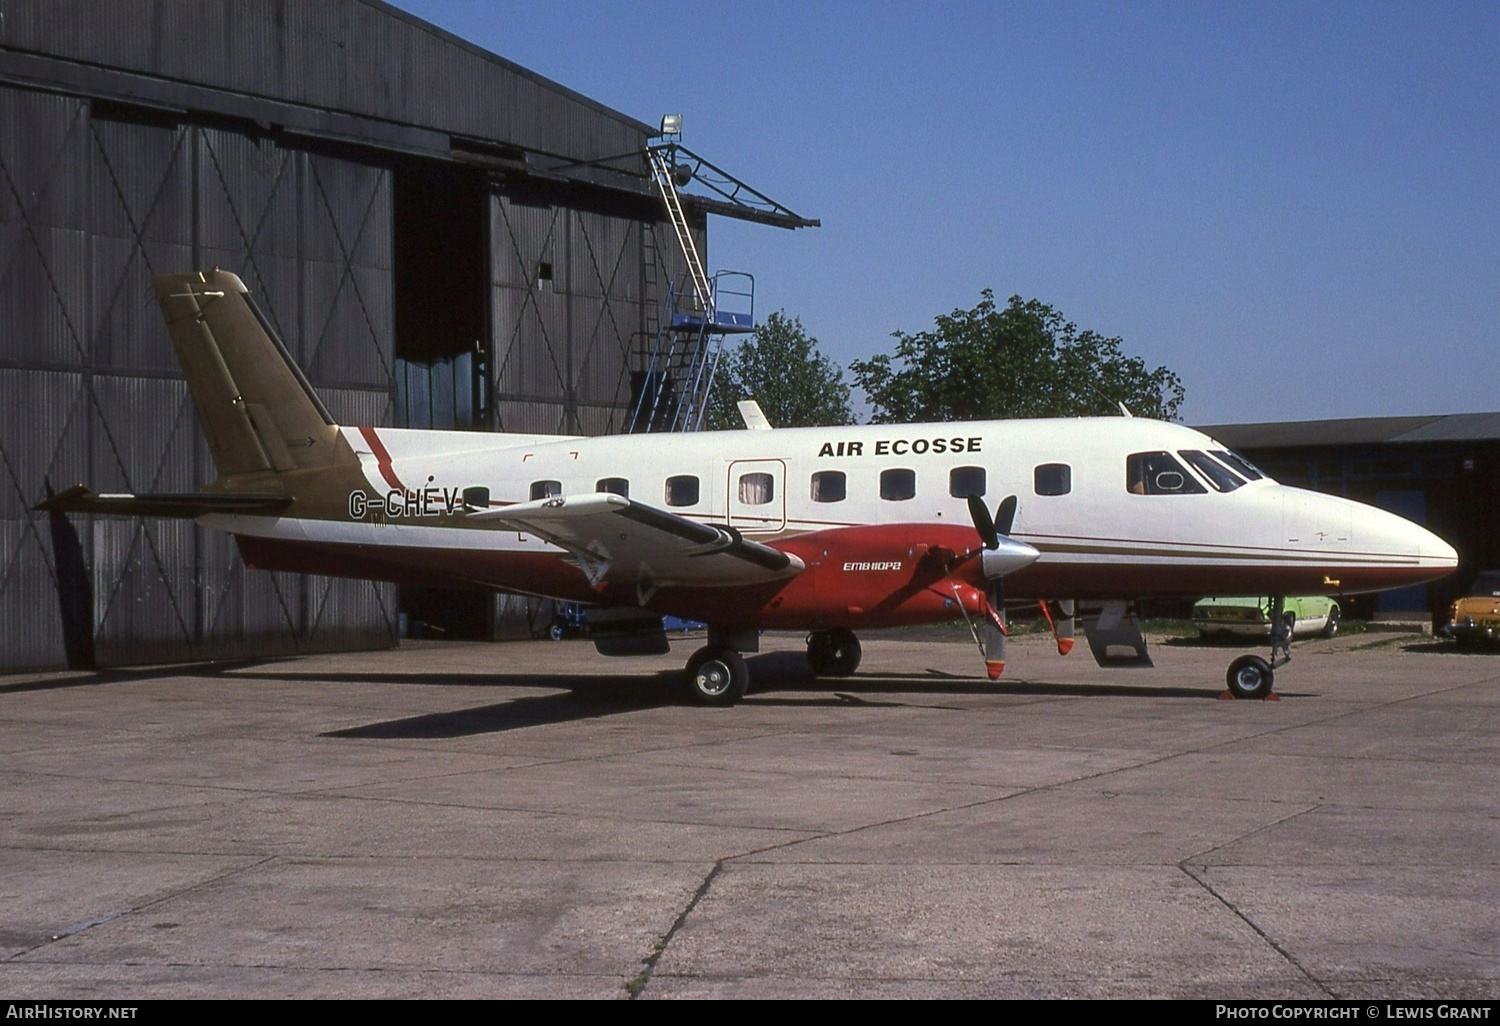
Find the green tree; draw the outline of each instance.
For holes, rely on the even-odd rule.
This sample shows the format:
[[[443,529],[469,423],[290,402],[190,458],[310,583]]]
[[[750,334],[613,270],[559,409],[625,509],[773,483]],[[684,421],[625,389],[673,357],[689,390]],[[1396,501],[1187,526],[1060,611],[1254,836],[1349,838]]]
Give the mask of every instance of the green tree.
[[[913,334],[897,332],[894,356],[883,354],[850,365],[856,384],[866,393],[876,423],[1024,418],[1113,414],[1123,402],[1134,415],[1172,420],[1185,396],[1179,377],[1164,366],[1149,370],[1142,358],[1124,355],[1120,338],[1107,338],[1091,330],[1080,330],[1050,305],[1013,295],[1003,309],[996,306],[992,290],[986,289],[978,306],[936,317],[934,329]]]
[[[807,334],[799,319],[780,311],[770,314],[752,337],[724,354],[717,368],[706,417],[708,428],[715,430],[742,428],[744,424],[735,404],[742,399],[755,398],[773,427],[790,427],[851,424],[850,391],[840,368],[819,351],[819,341]]]

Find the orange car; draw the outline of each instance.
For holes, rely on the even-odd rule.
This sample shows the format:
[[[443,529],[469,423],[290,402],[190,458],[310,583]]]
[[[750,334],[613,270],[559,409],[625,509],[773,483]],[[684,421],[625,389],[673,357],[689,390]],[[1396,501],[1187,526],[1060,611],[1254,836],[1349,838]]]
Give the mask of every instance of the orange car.
[[[1455,639],[1461,647],[1472,647],[1482,642],[1495,642],[1500,639],[1500,571],[1486,571],[1479,574],[1465,596],[1450,605],[1450,619],[1442,633]]]

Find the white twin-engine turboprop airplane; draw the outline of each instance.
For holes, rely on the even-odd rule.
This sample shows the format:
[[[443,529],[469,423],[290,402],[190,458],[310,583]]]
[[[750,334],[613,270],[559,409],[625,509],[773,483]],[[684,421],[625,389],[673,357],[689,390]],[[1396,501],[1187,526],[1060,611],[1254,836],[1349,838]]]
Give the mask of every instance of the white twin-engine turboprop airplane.
[[[1040,602],[1062,653],[1071,649],[1076,615],[1100,663],[1150,664],[1128,600],[1150,596],[1345,594],[1411,585],[1445,575],[1456,566],[1455,550],[1423,528],[1383,511],[1343,499],[1279,485],[1211,438],[1179,425],[1127,417],[578,437],[343,427],[334,423],[234,274],[219,272],[156,276],[154,284],[220,477],[191,494],[97,495],[80,486],[56,495],[41,509],[185,517],[234,534],[248,566],[420,584],[520,592],[583,603],[602,654],[665,653],[663,613],[708,622],[708,643],[687,662],[689,689],[703,703],[731,703],[744,694],[749,676],[742,652],[756,650],[759,629],[809,630],[808,660],[819,675],[851,675],[861,656],[854,629],[965,619],[982,630],[988,675],[996,679],[1005,665],[1005,603]],[[1244,655],[1228,670],[1229,689],[1242,698],[1270,693],[1273,663]],[[1273,641],[1272,660],[1287,656],[1284,628]]]

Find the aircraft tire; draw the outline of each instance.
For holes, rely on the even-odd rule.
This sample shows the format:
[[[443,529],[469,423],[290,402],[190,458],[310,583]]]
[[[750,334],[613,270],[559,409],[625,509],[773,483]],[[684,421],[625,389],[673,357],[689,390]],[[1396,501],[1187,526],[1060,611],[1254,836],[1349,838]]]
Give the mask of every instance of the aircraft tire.
[[[807,653],[810,668],[815,676],[840,677],[852,676],[862,659],[862,651],[859,641],[852,631],[845,628],[814,632],[809,636]]]
[[[1270,694],[1274,680],[1274,671],[1266,659],[1253,655],[1245,655],[1230,663],[1226,676],[1227,688],[1236,699],[1261,699]]]
[[[707,646],[694,653],[687,664],[686,681],[689,694],[699,704],[715,706],[729,706],[742,699],[748,690],[749,674],[747,663],[739,653],[724,647]]]

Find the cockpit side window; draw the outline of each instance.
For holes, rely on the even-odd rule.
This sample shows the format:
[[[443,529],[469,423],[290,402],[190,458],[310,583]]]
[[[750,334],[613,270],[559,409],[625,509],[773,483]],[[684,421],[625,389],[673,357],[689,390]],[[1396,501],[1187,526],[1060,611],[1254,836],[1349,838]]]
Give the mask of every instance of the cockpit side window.
[[[1236,453],[1222,450],[1211,450],[1210,454],[1237,471],[1250,481],[1262,479],[1265,475],[1248,460]]]
[[[1134,453],[1127,458],[1127,490],[1134,494],[1155,495],[1205,494],[1208,490],[1186,471],[1184,467],[1168,452]]]
[[[1243,485],[1246,481],[1203,452],[1196,450],[1179,450],[1179,454],[1195,469],[1204,476],[1218,492],[1230,492]]]

